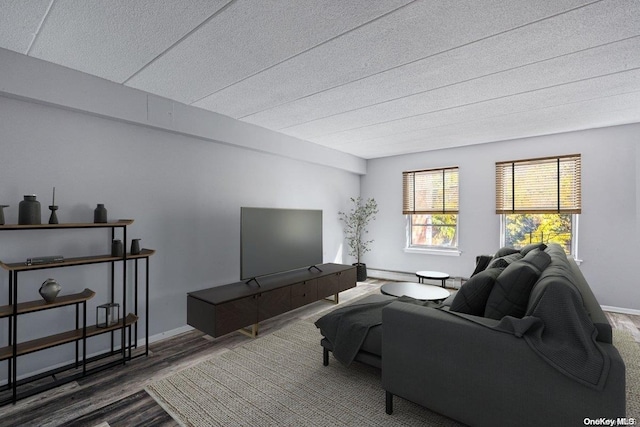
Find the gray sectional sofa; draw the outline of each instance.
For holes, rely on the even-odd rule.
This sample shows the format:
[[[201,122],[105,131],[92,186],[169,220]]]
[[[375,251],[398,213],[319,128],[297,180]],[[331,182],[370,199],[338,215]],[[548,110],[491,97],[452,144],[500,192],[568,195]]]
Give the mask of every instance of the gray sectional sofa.
[[[386,393],[386,411],[392,415],[395,395],[472,426],[518,425],[523,426],[583,425],[584,418],[616,418],[625,416],[625,366],[612,341],[611,327],[576,263],[566,256],[560,245],[553,244],[548,247],[535,245],[519,251],[502,248],[490,261],[486,269],[479,271],[441,306],[376,297],[358,302],[361,306],[368,303],[379,312],[381,325],[371,324],[353,360],[381,366],[382,386]],[[336,353],[336,334],[320,322],[326,365],[329,351]],[[347,365],[351,360],[340,360]],[[346,315],[344,322],[351,322]]]

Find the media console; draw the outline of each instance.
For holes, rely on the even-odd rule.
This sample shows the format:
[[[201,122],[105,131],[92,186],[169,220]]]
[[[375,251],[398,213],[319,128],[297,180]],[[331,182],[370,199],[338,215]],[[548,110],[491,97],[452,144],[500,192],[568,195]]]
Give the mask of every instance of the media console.
[[[318,265],[318,268],[296,270],[258,278],[259,285],[253,281],[249,283],[237,282],[188,293],[187,300],[187,323],[197,329],[213,337],[218,337],[237,330],[252,337],[257,336],[259,322],[308,304],[333,296],[332,302],[338,304],[338,293],[356,286],[356,267],[330,263]],[[250,332],[243,328],[250,327]]]

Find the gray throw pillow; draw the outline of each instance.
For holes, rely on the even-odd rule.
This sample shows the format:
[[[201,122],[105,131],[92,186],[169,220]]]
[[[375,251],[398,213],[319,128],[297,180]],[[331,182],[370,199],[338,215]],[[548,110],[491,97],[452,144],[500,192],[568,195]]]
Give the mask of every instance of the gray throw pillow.
[[[543,243],[535,243],[527,245],[520,249],[520,253],[524,256],[525,256],[531,251],[535,249],[539,249],[543,251],[548,247]]]
[[[509,247],[502,247],[494,254],[493,258],[495,259],[508,255],[515,253],[519,253],[521,251],[520,250]]]
[[[496,258],[496,257],[490,262],[487,268],[501,268],[503,269],[513,262],[519,260],[523,258],[523,256],[520,252],[516,252],[511,254]]]
[[[546,253],[537,248],[532,250],[523,258],[510,264],[497,278],[489,296],[485,308],[484,317],[500,320],[505,316],[511,316],[519,318],[523,317],[525,313],[531,291],[544,269],[550,264],[551,260],[550,256]]]
[[[496,279],[503,270],[500,268],[488,268],[473,276],[466,282],[462,285],[460,289],[456,294],[450,306],[450,311],[454,311],[479,316],[483,316],[488,298],[494,285]]]

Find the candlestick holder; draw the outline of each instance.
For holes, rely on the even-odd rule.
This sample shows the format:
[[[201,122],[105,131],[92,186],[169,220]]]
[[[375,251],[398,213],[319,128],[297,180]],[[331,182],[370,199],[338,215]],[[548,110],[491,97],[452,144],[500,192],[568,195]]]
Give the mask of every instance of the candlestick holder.
[[[58,206],[54,205],[50,205],[49,208],[51,210],[51,214],[49,220],[49,224],[58,224],[58,220],[56,212],[58,210]]]
[[[56,211],[58,207],[55,203],[55,193],[57,188],[53,187],[52,198],[52,205],[49,206],[50,211],[51,209],[51,214],[49,220],[49,224],[58,224],[58,221]]]

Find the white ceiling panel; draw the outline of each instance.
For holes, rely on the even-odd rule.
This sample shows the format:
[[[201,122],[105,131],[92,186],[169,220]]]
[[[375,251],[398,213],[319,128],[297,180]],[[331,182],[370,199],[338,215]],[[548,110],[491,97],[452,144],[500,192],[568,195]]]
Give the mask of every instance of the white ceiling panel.
[[[620,49],[613,45],[609,45],[543,61],[476,79],[404,97],[295,126],[280,130],[286,133],[304,139],[315,140],[329,131],[332,133],[361,128],[383,122],[390,121],[490,100],[567,84],[578,81],[620,72],[640,67],[640,55],[630,55],[627,47],[640,51],[640,36],[621,43]]]
[[[460,126],[440,128],[434,131],[428,139],[416,140],[394,145],[395,155],[408,154],[417,152],[441,149],[456,146],[463,146],[498,141],[516,139],[610,126],[640,121],[640,114],[635,106],[640,100],[640,95],[633,100],[629,100],[629,108],[621,107],[615,110],[615,114],[604,115],[600,107],[608,111],[609,105],[603,105],[598,101],[588,105],[584,105],[583,114],[577,119],[572,106],[564,106],[551,108],[538,115],[533,116],[527,113],[516,116],[511,120],[506,121],[500,118],[486,119]],[[355,151],[365,150],[371,153],[371,158],[383,157],[388,156],[388,147],[384,145],[378,145],[366,144]],[[572,126],[568,129],[566,119],[572,120]]]
[[[425,141],[419,133],[411,135],[402,135],[384,140],[370,140],[353,144],[364,144],[370,148],[377,147],[385,148],[389,143],[398,148],[404,145],[427,145],[437,148],[442,148],[440,138],[458,137],[462,143],[482,137],[487,142],[513,138],[512,133],[517,131],[518,127],[529,130],[520,137],[536,135],[531,131],[533,125],[545,130],[540,133],[545,134],[561,132],[561,128],[566,126],[562,121],[579,111],[582,119],[574,121],[574,126],[569,130],[577,130],[589,128],[586,124],[585,119],[593,120],[593,114],[597,113],[599,118],[595,127],[600,127],[604,121],[613,120],[615,124],[627,123],[621,120],[620,111],[628,110],[636,102],[640,101],[640,89],[639,91],[610,96],[606,98],[588,99],[581,101],[551,105],[533,110],[529,109],[523,111],[517,108],[524,100],[514,100],[514,104],[511,110],[493,111],[493,114],[470,121],[436,126],[429,129],[429,134],[438,137]],[[465,130],[463,138],[457,133],[460,129]]]
[[[368,2],[298,0],[294,2],[279,0],[262,0],[258,1],[234,1],[225,11],[202,27],[191,36],[145,69],[127,83],[131,86],[187,103],[191,103],[308,50],[407,4],[409,0],[391,0]]]
[[[397,143],[416,139],[421,140],[429,138],[433,129],[440,127],[456,127],[460,124],[471,123],[493,117],[502,117],[508,121],[513,114],[529,113],[533,116],[541,109],[580,103],[626,94],[640,92],[640,70],[636,69],[628,72],[580,81],[558,87],[489,100],[415,116],[398,120],[389,121],[372,126],[318,138],[312,141],[323,145],[339,147],[346,150],[354,144],[392,145]],[[576,109],[576,115],[582,113]],[[606,97],[599,94],[608,93]]]
[[[568,0],[546,1],[514,0],[142,0],[0,0],[0,46],[178,101],[365,158],[373,158],[435,149],[622,124],[640,122],[640,0]]]
[[[526,24],[559,13],[588,1],[566,1],[535,3],[525,0],[482,0],[447,2],[437,1],[417,1],[397,11],[332,41],[307,52],[232,87],[228,94],[218,101],[215,94],[194,104],[202,108],[215,110],[237,118],[354,81],[440,53]],[[239,105],[229,99],[246,98],[245,108],[231,110],[224,105]]]
[[[76,0],[55,0],[34,43],[30,55],[116,82],[122,83],[225,5],[230,0],[135,0],[102,0],[98,1]]]
[[[7,49],[26,54],[43,19],[50,4],[50,0],[3,0],[0,4],[0,36],[1,46]]]
[[[474,79],[553,58],[632,37],[638,33],[637,15],[630,15],[624,10],[611,9],[611,5],[596,4],[589,8],[584,8],[467,45],[366,78],[266,109],[260,112],[242,117],[244,121],[285,131],[290,127],[407,96]],[[596,53],[626,49],[626,56],[632,56],[640,52],[637,44],[599,49]],[[575,63],[564,63],[568,67],[581,67],[580,58],[575,57]],[[238,84],[228,89],[233,89],[243,84]],[[640,1],[636,12],[640,13]],[[575,15],[582,15],[577,19],[572,19]],[[230,98],[224,101],[229,106]]]
[[[477,139],[485,142],[524,137],[536,135],[530,130],[516,137],[517,128],[530,129],[534,125],[539,126],[540,134],[554,133],[606,126],[607,121],[610,125],[627,123],[630,116],[635,121],[640,120],[640,112],[633,113],[632,106],[640,101],[640,89],[639,91],[601,98],[550,106],[545,108],[522,111],[518,102],[509,109],[501,110],[499,106],[487,105],[487,112],[471,122],[453,123],[434,125],[426,130],[400,133],[388,138],[379,138],[347,144],[341,144],[341,149],[346,152],[356,152],[363,149],[381,151],[393,147],[398,153],[405,152],[406,147],[420,147],[419,152],[430,149],[445,148],[457,138],[458,143],[464,145]],[[563,120],[567,120],[567,114],[575,115],[577,110],[580,114],[580,119],[572,121],[572,126],[569,130]],[[595,111],[598,115],[597,120],[592,122],[591,126],[586,125],[585,118],[592,118]],[[550,117],[549,111],[560,115]],[[623,115],[619,114],[621,110],[629,110]],[[424,138],[425,133],[430,138]]]

